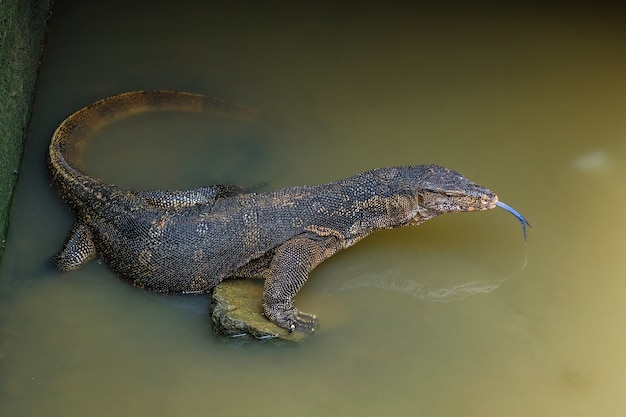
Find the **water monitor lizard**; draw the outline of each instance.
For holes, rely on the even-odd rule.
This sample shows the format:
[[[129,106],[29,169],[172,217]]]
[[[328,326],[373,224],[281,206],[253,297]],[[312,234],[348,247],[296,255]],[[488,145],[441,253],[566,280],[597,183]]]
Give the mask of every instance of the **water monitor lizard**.
[[[289,187],[270,192],[248,192],[234,186],[218,185],[183,191],[158,190],[150,191],[124,190],[87,175],[80,162],[80,150],[86,138],[97,129],[115,120],[145,111],[166,110],[204,111],[247,118],[252,111],[228,102],[195,94],[163,91],[143,91],[126,93],[101,100],[72,114],[54,132],[49,149],[48,168],[57,191],[75,214],[76,219],[62,251],[52,258],[60,270],[74,270],[99,254],[110,269],[139,288],[165,293],[206,293],[225,278],[261,276],[265,279],[262,301],[265,315],[278,325],[290,330],[315,331],[317,318],[295,309],[293,299],[315,267],[338,251],[349,247],[374,231],[418,224],[444,213],[487,210],[499,204],[497,195],[475,184],[457,172],[435,165],[400,166],[375,169],[327,184]],[[525,220],[514,211],[524,226]]]

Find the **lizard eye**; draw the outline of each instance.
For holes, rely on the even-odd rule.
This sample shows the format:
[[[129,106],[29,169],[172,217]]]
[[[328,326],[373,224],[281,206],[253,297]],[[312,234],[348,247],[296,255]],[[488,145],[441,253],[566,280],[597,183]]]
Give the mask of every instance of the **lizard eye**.
[[[467,194],[463,192],[455,190],[446,190],[448,191],[444,191],[444,195],[451,197],[457,197],[462,196]]]

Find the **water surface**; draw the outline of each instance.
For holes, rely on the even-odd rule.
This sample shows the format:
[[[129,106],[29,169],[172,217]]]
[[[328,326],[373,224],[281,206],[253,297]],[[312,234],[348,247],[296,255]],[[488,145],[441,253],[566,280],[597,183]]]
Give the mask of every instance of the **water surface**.
[[[10,231],[0,277],[0,414],[8,416],[338,415],[457,416],[622,416],[626,411],[624,376],[626,368],[624,229],[626,138],[626,31],[620,11],[595,9],[488,8],[394,9],[342,8],[335,6],[287,8],[161,2],[68,2],[57,3],[40,74],[30,135],[13,204]],[[273,188],[330,181],[378,166],[435,163],[459,170],[523,213],[533,225],[525,247],[518,221],[502,210],[444,216],[417,227],[377,233],[319,266],[297,299],[298,306],[319,316],[322,330],[306,344],[290,348],[267,345],[238,346],[216,340],[207,315],[171,306],[129,286],[96,261],[73,273],[60,274],[47,268],[46,259],[60,248],[73,219],[50,187],[43,161],[54,128],[72,112],[102,97],[134,89],[178,89],[214,95],[257,108],[262,116],[257,124],[239,124],[199,115],[148,115],[125,120],[98,133],[84,150],[87,169],[110,183],[136,188],[186,188],[222,182]]]

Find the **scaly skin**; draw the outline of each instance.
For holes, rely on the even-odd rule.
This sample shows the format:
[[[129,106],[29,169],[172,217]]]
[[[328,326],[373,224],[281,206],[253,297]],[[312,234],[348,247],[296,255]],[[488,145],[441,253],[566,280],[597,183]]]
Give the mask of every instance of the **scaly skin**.
[[[390,167],[371,170],[328,184],[291,187],[263,193],[250,193],[236,187],[219,185],[184,191],[130,191],[106,184],[84,173],[79,160],[80,148],[89,134],[108,123],[139,112],[165,110],[208,111],[240,118],[253,118],[253,111],[223,101],[189,93],[158,91],[126,93],[102,100],[78,111],[65,120],[54,133],[49,150],[48,166],[54,185],[77,217],[63,250],[53,258],[61,270],[73,270],[99,254],[109,268],[138,287],[164,293],[206,293],[225,278],[261,276],[265,278],[263,301],[265,315],[278,325],[291,330],[314,331],[317,326],[317,317],[299,311],[294,307],[293,298],[306,281],[311,270],[338,251],[349,247],[373,232],[410,225],[416,225],[444,213],[487,210],[495,207],[499,199],[494,193],[473,183],[457,172],[433,165]]]

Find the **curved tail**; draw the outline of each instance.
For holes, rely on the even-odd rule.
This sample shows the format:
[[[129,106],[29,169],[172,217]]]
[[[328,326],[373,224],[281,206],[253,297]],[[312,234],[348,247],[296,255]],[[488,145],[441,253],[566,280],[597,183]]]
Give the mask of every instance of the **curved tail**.
[[[137,91],[124,93],[100,100],[75,112],[61,123],[54,133],[49,147],[48,168],[54,183],[62,197],[71,205],[83,200],[88,194],[93,200],[96,189],[102,189],[104,184],[84,173],[80,159],[80,152],[87,138],[97,130],[110,123],[140,113],[155,111],[182,111],[205,112],[222,115],[238,119],[250,120],[256,118],[256,111],[226,101],[197,94],[171,91]]]

